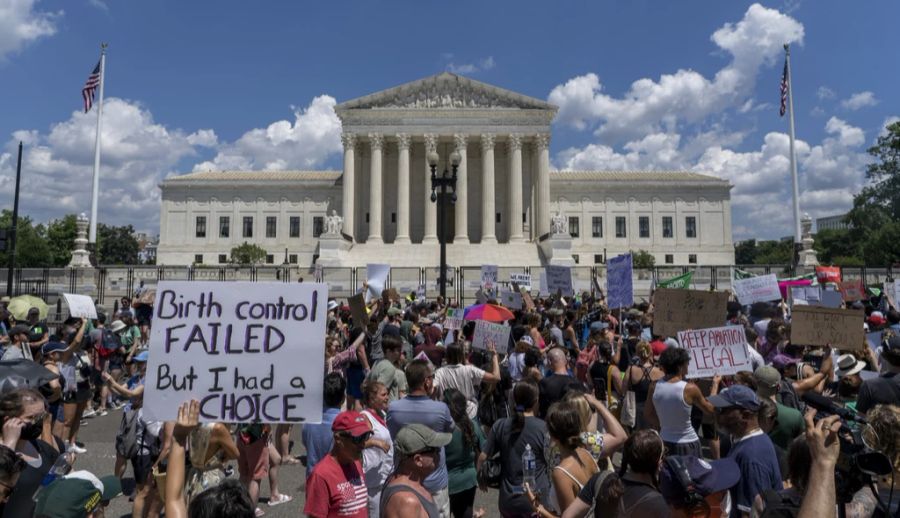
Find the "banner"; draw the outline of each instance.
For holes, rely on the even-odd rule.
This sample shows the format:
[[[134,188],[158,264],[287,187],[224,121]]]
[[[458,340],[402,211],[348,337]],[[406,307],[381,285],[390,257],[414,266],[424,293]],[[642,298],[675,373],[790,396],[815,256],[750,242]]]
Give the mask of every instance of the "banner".
[[[149,345],[149,360],[145,384],[144,411],[148,421],[174,420],[180,404],[190,399],[200,400],[200,420],[206,422],[319,423],[322,415],[324,346],[328,292],[326,285],[314,283],[248,282],[193,282],[159,281]]]
[[[531,290],[531,275],[523,273],[509,273],[509,282],[517,284],[522,288],[530,292]]]
[[[498,291],[498,265],[481,265],[481,288],[487,298],[496,298]]]
[[[787,280],[779,280],[778,285],[781,296],[781,298],[786,299],[789,291],[792,287],[799,286],[809,286],[813,285],[813,281],[806,279],[789,279]]]
[[[472,342],[472,348],[487,350],[490,344],[494,345],[497,353],[505,354],[507,350],[511,327],[505,325],[493,323],[477,319]]]
[[[728,294],[721,292],[712,292],[696,290],[666,289],[661,289],[654,292],[654,311],[653,330],[654,334],[665,337],[675,337],[679,331],[694,329],[705,329],[719,327],[726,320],[727,310]]]
[[[366,303],[373,298],[382,298],[382,292],[385,288],[390,270],[390,266],[386,264],[368,263],[366,269],[368,289],[365,297]]]
[[[677,337],[679,345],[690,353],[691,359],[688,371],[687,378],[706,378],[718,375],[722,376],[735,374],[740,371],[753,371],[747,349],[747,342],[743,326],[725,326],[715,328],[684,331],[678,332]]]
[[[694,272],[692,271],[687,273],[667,280],[659,281],[655,284],[657,288],[682,289],[690,289]]]
[[[464,308],[447,308],[444,326],[448,329],[462,329],[464,326]]]
[[[570,268],[566,266],[560,266],[550,265],[545,267],[546,286],[549,294],[555,294],[561,290],[563,295],[570,296],[574,295]]]
[[[83,295],[63,293],[63,296],[69,308],[69,312],[70,316],[74,317],[90,319],[98,319],[96,308],[93,301],[89,296]]]
[[[866,299],[867,298],[864,285],[861,279],[854,280],[842,281],[838,283],[838,289],[842,296],[843,301],[848,302],[852,302]]]
[[[815,268],[816,278],[820,284],[833,283],[838,283],[842,280],[840,267],[836,266],[816,266]]]
[[[863,310],[835,309],[807,306],[798,306],[792,311],[791,330],[791,344],[798,345],[824,346],[829,345],[844,350],[859,350],[866,347],[865,334],[863,325],[865,316]]]
[[[607,304],[609,309],[630,307],[634,303],[633,298],[632,271],[632,255],[629,253],[608,259],[607,270]]]
[[[777,300],[781,300],[782,296],[775,273],[744,279],[733,280],[732,287],[734,292],[739,301],[743,305],[750,305],[757,302],[764,302]]]
[[[757,275],[737,268],[732,268],[732,280],[748,279],[756,276]]]

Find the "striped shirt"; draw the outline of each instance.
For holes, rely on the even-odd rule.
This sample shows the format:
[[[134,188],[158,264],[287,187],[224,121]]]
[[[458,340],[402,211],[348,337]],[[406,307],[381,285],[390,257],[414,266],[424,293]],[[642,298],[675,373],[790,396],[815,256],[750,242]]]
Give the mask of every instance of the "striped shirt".
[[[348,517],[355,518],[367,518],[368,514],[367,504],[368,496],[361,464],[358,460],[349,465],[340,465],[333,456],[329,454],[319,462],[308,480],[306,489],[307,497],[303,512],[307,515],[316,518]]]

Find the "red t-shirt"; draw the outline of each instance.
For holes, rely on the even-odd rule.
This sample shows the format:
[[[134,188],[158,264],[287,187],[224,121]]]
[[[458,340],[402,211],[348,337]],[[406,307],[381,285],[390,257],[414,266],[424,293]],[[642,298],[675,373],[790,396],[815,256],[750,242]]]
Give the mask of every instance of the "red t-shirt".
[[[351,464],[341,466],[333,456],[329,454],[317,464],[315,469],[307,482],[304,514],[317,518],[345,517],[358,518],[367,518],[367,490],[363,476],[363,471],[360,461],[355,461]]]

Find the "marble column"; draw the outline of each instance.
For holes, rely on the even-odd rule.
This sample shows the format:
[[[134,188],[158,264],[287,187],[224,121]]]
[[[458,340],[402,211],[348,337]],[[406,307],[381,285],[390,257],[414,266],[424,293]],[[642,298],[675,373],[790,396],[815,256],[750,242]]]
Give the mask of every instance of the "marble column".
[[[409,152],[410,142],[409,134],[401,133],[396,135],[398,140],[398,190],[397,213],[397,230],[396,237],[394,241],[395,244],[408,244],[411,242],[409,232],[410,182],[409,175],[410,175],[409,164],[410,156]]]
[[[538,134],[536,140],[538,157],[538,176],[537,193],[538,217],[536,223],[537,234],[536,239],[550,232],[550,181],[549,176],[550,172],[549,155],[550,134]]]
[[[508,142],[509,154],[509,183],[508,204],[509,212],[507,225],[508,229],[509,242],[514,243],[519,243],[524,241],[522,220],[523,204],[523,184],[522,161],[522,135],[518,134],[511,134]]]
[[[437,149],[437,136],[433,134],[425,134],[425,151],[426,155],[425,166],[425,172],[424,225],[424,230],[423,243],[437,243],[437,203],[431,201],[431,171],[427,161],[427,154]]]
[[[383,137],[381,134],[371,133],[368,136],[371,150],[370,177],[369,181],[370,187],[369,220],[369,234],[366,243],[383,243],[382,232],[382,194],[383,190],[382,173]]]
[[[342,133],[342,143],[344,148],[342,200],[343,233],[355,239],[354,224],[354,216],[355,208],[354,199],[355,195],[354,186],[355,147],[356,137],[355,133]],[[236,219],[233,223],[233,228],[239,228]]]
[[[460,154],[460,162],[457,171],[457,183],[456,188],[457,198],[455,210],[455,230],[454,243],[469,244],[467,213],[468,215],[468,201],[467,196],[468,192],[467,181],[467,145],[468,135],[464,134],[454,134],[455,149]]]
[[[482,236],[481,243],[492,244],[498,243],[495,232],[495,186],[494,163],[494,146],[495,134],[481,134],[482,154]]]

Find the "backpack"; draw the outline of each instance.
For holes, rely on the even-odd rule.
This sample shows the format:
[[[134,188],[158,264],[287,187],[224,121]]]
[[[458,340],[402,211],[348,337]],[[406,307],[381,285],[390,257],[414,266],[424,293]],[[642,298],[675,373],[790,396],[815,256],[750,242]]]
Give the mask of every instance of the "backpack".
[[[129,459],[134,457],[139,453],[140,439],[139,435],[140,419],[140,409],[136,410],[132,409],[124,412],[122,418],[116,440],[116,452],[124,458]]]
[[[762,497],[765,504],[764,511],[760,514],[760,518],[795,518],[798,516],[802,501],[800,497],[792,492],[788,493],[769,489],[762,492]]]
[[[805,413],[806,405],[801,399],[794,389],[791,380],[787,379],[782,379],[779,383],[777,393],[777,400],[783,405],[797,410],[801,412],[801,414]]]
[[[120,345],[118,337],[109,329],[103,328],[101,330],[101,334],[99,347],[96,348],[98,355],[102,358],[107,358],[113,355],[119,349]]]

